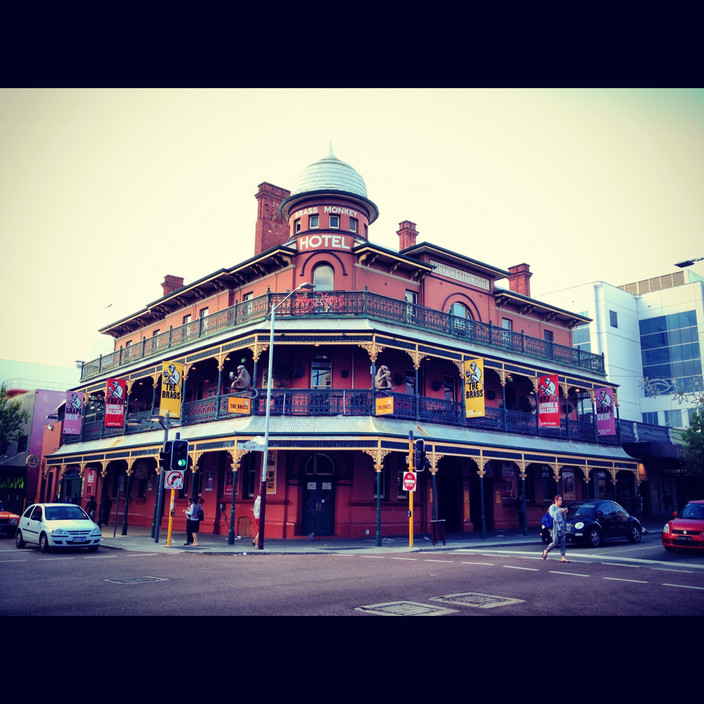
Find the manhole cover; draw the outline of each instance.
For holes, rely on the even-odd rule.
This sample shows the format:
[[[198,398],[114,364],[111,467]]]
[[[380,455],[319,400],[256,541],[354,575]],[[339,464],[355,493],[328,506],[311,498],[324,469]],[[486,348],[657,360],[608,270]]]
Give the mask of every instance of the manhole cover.
[[[169,581],[164,578],[159,578],[147,576],[142,577],[122,578],[106,579],[104,581],[117,584],[130,584],[150,582]]]
[[[434,597],[429,600],[436,601],[448,604],[452,604],[482,608],[492,608],[511,604],[522,603],[524,600],[489,595],[477,593],[460,593],[438,597]]]
[[[397,616],[427,616],[442,615],[455,612],[457,610],[444,608],[426,604],[406,601],[397,601],[363,606],[355,608],[355,610],[368,613],[372,613],[380,615]]]

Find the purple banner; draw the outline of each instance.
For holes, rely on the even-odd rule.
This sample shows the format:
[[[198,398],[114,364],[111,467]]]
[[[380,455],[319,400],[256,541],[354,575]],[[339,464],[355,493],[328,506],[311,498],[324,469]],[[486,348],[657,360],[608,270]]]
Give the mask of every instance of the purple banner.
[[[616,435],[613,394],[613,388],[598,388],[594,390],[597,419],[597,435],[600,436]]]
[[[63,431],[64,434],[72,434],[77,435],[81,433],[83,417],[84,399],[84,393],[80,392],[74,392],[68,391],[66,397],[64,418]]]

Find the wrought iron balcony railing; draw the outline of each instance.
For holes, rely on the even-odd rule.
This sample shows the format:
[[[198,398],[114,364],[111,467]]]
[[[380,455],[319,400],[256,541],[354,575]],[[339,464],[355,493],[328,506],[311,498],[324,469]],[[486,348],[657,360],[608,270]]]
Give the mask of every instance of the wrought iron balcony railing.
[[[409,326],[417,336],[419,330],[438,334],[543,360],[551,361],[601,374],[605,373],[604,356],[591,353],[520,333],[495,327],[491,324],[458,317],[443,312],[365,291],[319,291],[297,293],[277,308],[277,317],[358,317]],[[84,381],[106,372],[118,370],[137,361],[163,355],[168,351],[224,331],[265,320],[272,306],[279,304],[286,294],[268,293],[159,334],[86,363],[82,367],[81,380]]]
[[[467,419],[460,403],[437,398],[398,393],[383,393],[393,398],[394,408],[392,418],[436,423],[458,427],[611,444],[619,444],[619,428],[616,436],[598,437],[592,416],[577,420],[562,418],[560,428],[546,428],[538,426],[536,413],[488,407],[484,417]],[[369,416],[375,413],[375,399],[379,393],[371,390],[337,389],[272,389],[270,415],[287,417],[300,416]],[[82,435],[64,435],[64,443],[90,440],[158,429],[158,422],[150,420],[154,412],[129,413],[125,428],[104,428],[102,418],[84,423]],[[183,404],[181,425],[192,425],[239,417],[228,410],[229,399],[237,394],[226,394]],[[266,395],[263,391],[258,397],[251,400],[251,414],[263,416],[266,412]]]

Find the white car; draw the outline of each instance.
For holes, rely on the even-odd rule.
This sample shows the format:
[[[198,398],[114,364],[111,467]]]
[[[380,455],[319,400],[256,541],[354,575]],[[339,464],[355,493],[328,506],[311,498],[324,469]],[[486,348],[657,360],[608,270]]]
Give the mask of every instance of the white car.
[[[16,547],[21,548],[28,544],[37,544],[41,552],[45,552],[52,548],[65,547],[85,547],[90,551],[97,551],[101,541],[101,530],[80,506],[70,503],[50,503],[46,504],[34,504],[28,507],[21,516],[15,535]]]

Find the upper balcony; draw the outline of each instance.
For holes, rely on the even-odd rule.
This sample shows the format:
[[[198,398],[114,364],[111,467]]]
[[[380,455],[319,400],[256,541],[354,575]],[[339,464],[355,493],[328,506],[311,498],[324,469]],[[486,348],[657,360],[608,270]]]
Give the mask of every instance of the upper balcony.
[[[114,372],[143,360],[162,358],[170,351],[229,330],[234,330],[265,320],[273,304],[277,306],[276,318],[354,317],[393,323],[413,328],[415,336],[419,330],[537,359],[560,364],[601,375],[605,374],[604,356],[595,354],[473,320],[458,317],[433,309],[364,291],[320,291],[313,293],[298,293],[279,306],[286,294],[271,293],[249,300],[154,336],[83,364],[80,381],[87,381],[107,372]]]
[[[417,395],[364,389],[272,389],[270,415],[282,417],[319,416],[375,416],[375,400],[381,396],[393,398],[393,416],[387,416],[395,419],[419,421],[476,430],[485,430],[610,445],[620,445],[620,422],[616,425],[617,435],[599,436],[593,414],[572,418],[564,415],[560,420],[560,426],[555,428],[540,427],[536,413],[487,406],[485,417],[466,419],[462,403]],[[160,424],[154,418],[156,410],[128,413],[125,425],[119,428],[105,428],[103,422],[103,408],[96,407],[95,412],[85,420],[81,435],[64,435],[64,443],[74,443],[145,432],[158,429]],[[239,413],[230,410],[230,398],[243,395],[231,393],[184,403],[179,421],[182,427],[242,417]],[[262,390],[251,398],[251,415],[265,416],[266,412],[266,391]]]

